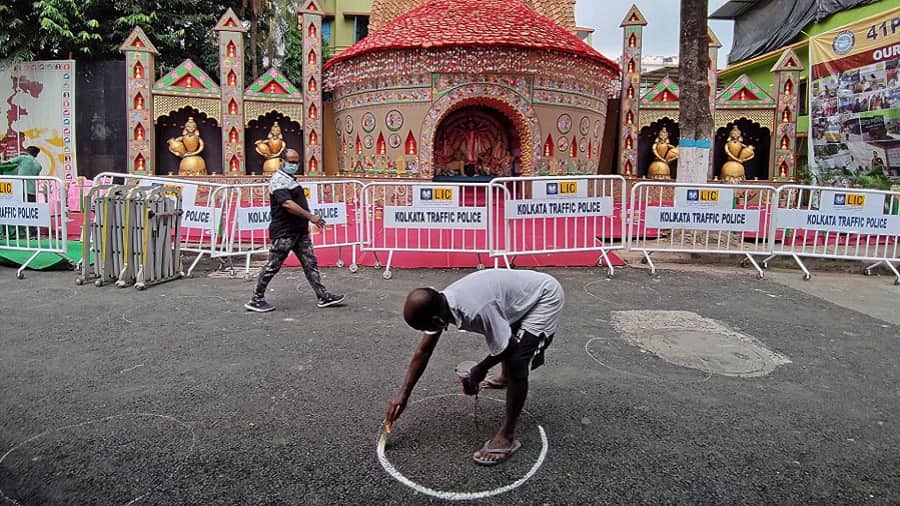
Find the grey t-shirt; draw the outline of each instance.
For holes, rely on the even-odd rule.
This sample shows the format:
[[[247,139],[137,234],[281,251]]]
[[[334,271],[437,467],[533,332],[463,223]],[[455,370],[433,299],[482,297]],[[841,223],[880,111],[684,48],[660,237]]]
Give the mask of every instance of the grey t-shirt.
[[[498,355],[505,350],[512,335],[512,327],[517,326],[535,335],[543,333],[548,336],[556,333],[565,299],[564,291],[558,281],[548,274],[525,270],[489,269],[470,274],[453,283],[443,291],[455,320],[454,324],[461,330],[476,332],[484,335],[492,355]]]

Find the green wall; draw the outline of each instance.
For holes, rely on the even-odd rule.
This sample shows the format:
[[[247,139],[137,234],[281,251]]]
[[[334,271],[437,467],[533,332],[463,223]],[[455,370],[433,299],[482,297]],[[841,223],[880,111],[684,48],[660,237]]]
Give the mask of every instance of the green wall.
[[[778,50],[770,56],[747,65],[736,64],[721,71],[719,75],[720,86],[727,86],[744,74],[769,93],[773,94],[774,76],[770,71],[782,53]],[[813,23],[806,27],[803,31],[812,36],[820,34],[845,25],[880,13],[897,5],[897,0],[882,0],[872,4],[851,9],[834,14],[820,23]],[[808,78],[809,54],[809,47],[807,43],[793,49],[805,68],[801,73],[801,79]],[[798,121],[798,132],[808,132],[809,116],[799,116]],[[794,42],[807,40],[807,36],[801,34]]]

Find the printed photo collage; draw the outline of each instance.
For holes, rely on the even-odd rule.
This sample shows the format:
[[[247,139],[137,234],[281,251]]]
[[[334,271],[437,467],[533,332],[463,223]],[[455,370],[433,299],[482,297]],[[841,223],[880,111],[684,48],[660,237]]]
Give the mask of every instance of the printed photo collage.
[[[900,146],[900,77],[898,73],[898,58],[819,78],[813,82],[813,98],[810,127],[815,159],[818,169],[840,170],[847,175],[880,169],[888,177],[900,177],[900,159],[896,159]]]

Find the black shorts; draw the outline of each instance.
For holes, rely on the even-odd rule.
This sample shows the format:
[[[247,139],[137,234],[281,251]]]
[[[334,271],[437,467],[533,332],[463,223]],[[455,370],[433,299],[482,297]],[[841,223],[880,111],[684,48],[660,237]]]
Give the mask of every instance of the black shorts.
[[[512,380],[523,380],[528,378],[530,371],[540,367],[544,362],[544,353],[551,343],[553,339],[554,335],[546,336],[545,334],[535,335],[524,330],[520,330],[510,339],[510,355],[505,360],[507,372]]]

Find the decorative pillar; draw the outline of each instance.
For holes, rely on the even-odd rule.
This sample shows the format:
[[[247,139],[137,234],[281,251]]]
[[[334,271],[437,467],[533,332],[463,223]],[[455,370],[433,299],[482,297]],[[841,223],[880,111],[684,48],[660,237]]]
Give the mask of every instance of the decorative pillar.
[[[302,61],[303,89],[303,105],[304,109],[303,122],[305,175],[319,175],[323,173],[323,152],[321,142],[323,138],[323,125],[322,114],[310,114],[310,110],[322,111],[322,63],[321,30],[322,20],[324,13],[316,0],[304,0],[303,7],[299,10],[301,32],[303,39],[303,57]]]
[[[717,63],[718,59],[718,52],[722,45],[715,33],[708,26],[708,39],[709,49],[708,72],[709,98],[709,106],[710,114],[713,119],[713,125],[709,139],[715,139],[716,125],[716,109],[718,77]],[[711,179],[714,172],[713,164],[714,156],[709,156],[708,178]]]
[[[152,88],[155,78],[155,58],[159,53],[139,26],[135,27],[119,50],[126,55],[126,94],[127,142],[127,171],[134,174],[151,175],[155,173],[155,132],[153,112],[154,110]]]
[[[642,46],[642,35],[643,27],[647,25],[647,21],[639,10],[636,5],[632,5],[621,25],[623,31],[622,82],[620,116],[620,144],[619,155],[620,173],[626,176],[636,176],[638,168],[638,150],[640,87]]]
[[[770,177],[779,180],[789,180],[794,178],[796,174],[796,137],[797,131],[796,124],[799,113],[798,104],[798,97],[800,73],[804,68],[793,49],[787,48],[770,71],[775,74],[775,87],[776,103],[774,135],[771,142],[773,166],[770,170]]]
[[[213,29],[218,34],[219,56],[219,79],[221,91],[222,131],[222,172],[227,175],[242,175],[246,173],[244,106],[243,94],[244,88],[244,37],[246,32],[241,21],[230,7]]]

